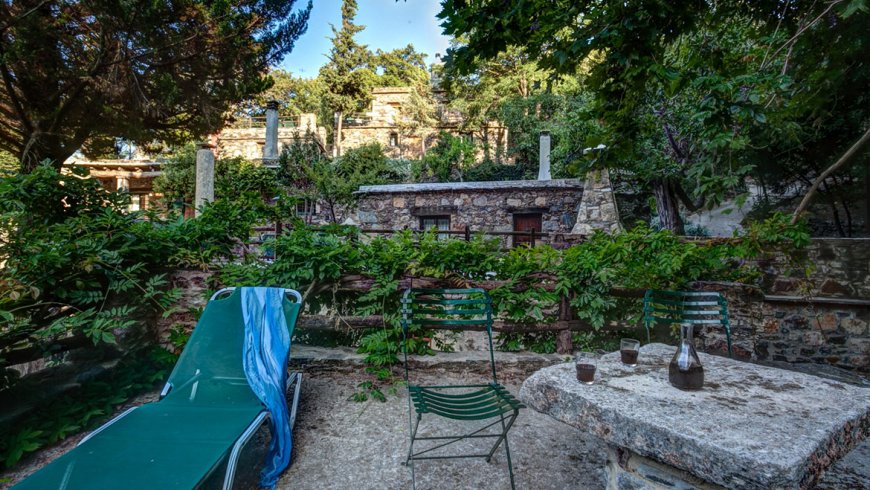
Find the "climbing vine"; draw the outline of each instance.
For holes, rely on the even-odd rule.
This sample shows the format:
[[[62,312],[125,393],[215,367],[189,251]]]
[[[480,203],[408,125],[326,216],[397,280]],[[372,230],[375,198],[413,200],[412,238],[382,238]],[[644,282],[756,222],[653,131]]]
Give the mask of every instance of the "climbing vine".
[[[777,215],[751,226],[739,237],[702,242],[685,240],[667,231],[656,231],[643,224],[618,234],[597,233],[584,242],[561,251],[545,245],[501,250],[499,241],[478,236],[469,241],[439,239],[436,233],[416,235],[407,230],[387,237],[361,237],[355,228],[339,227],[316,229],[300,225],[269,243],[277,255],[270,265],[255,261],[224,266],[217,278],[224,285],[277,285],[296,288],[304,294],[306,311],[315,315],[325,307],[341,317],[380,317],[381,324],[366,331],[358,341],[358,350],[365,355],[367,370],[381,381],[392,379],[391,367],[399,361],[402,337],[398,319],[402,280],[409,276],[436,279],[455,288],[489,282],[495,315],[518,324],[545,324],[555,321],[561,296],[569,297],[578,318],[599,329],[609,320],[629,319],[640,310],[638,300],[612,297],[612,288],[681,288],[696,280],[720,280],[753,283],[761,277],[754,260],[765,254],[777,253],[791,257],[809,242],[809,235],[801,225],[789,225],[785,216]],[[526,336],[500,335],[499,344],[509,351],[523,346],[541,351],[552,351],[555,346],[552,334],[541,333]],[[422,354],[430,353],[429,343],[422,331],[409,332],[409,351]],[[376,398],[383,396],[376,384],[368,382],[362,388]],[[348,287],[347,279],[365,283],[365,287]],[[595,340],[584,336],[580,344]]]

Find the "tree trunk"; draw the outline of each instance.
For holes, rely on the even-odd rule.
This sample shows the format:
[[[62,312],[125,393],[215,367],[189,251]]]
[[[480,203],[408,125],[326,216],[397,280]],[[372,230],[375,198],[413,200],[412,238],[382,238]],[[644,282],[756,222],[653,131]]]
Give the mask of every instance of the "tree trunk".
[[[52,165],[55,169],[60,170],[65,160],[71,156],[75,151],[74,145],[64,144],[60,137],[39,132],[34,132],[22,148],[18,155],[19,159],[21,172],[26,174],[30,173],[45,161],[50,161]]]
[[[335,139],[334,144],[336,151],[336,156],[341,156],[342,127],[343,125],[343,111],[337,111],[336,131],[334,137]]]
[[[864,229],[866,235],[870,238],[870,164],[864,165]]]
[[[792,215],[791,223],[795,224],[801,215],[808,207],[822,182],[830,175],[841,168],[846,166],[855,158],[861,155],[864,146],[870,143],[870,129],[868,129],[861,138],[848,149],[837,161],[818,176]]]
[[[679,213],[679,206],[677,198],[671,185],[668,179],[662,178],[652,180],[652,187],[661,228],[671,230],[674,234],[681,235],[685,233],[682,219]]]

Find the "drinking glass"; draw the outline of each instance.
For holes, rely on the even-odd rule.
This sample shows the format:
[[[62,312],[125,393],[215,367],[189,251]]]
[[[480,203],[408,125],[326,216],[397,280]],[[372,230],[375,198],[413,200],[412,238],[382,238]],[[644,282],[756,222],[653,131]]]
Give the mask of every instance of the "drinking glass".
[[[577,378],[581,383],[589,385],[593,384],[596,370],[596,366],[586,359],[584,359],[576,364]]]
[[[622,363],[630,367],[634,367],[637,366],[639,352],[640,342],[634,339],[621,339],[620,350],[621,359]]]

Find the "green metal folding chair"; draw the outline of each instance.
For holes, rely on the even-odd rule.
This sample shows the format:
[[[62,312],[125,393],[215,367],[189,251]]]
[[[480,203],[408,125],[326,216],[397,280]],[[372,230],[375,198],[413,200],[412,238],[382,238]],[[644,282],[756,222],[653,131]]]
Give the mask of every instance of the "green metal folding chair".
[[[224,468],[223,489],[231,488],[239,456],[244,446],[269,415],[249,386],[243,367],[244,326],[240,291],[228,288],[215,293],[207,305],[161,395],[160,401],[129,409],[85,437],[78,446],[17,485],[16,489],[179,489],[199,488],[215,473]],[[288,331],[292,335],[301,304],[301,296],[295,290],[285,290],[297,300],[294,304],[285,299],[283,305]],[[294,372],[289,378],[287,388],[295,385],[290,414],[291,428],[295,420],[302,375]]]
[[[643,304],[643,318],[648,344],[650,340],[650,330],[658,323],[672,324],[721,325],[725,331],[729,356],[733,358],[731,332],[726,299],[718,292],[651,290],[645,292]]]
[[[515,489],[511,458],[507,434],[514,423],[523,405],[498,383],[494,359],[492,336],[492,312],[491,297],[482,289],[407,289],[402,298],[403,349],[405,364],[405,380],[408,384],[409,399],[408,403],[410,438],[408,453],[405,464],[411,467],[413,485],[416,489],[414,461],[432,459],[471,458],[483,458],[488,462],[503,441],[511,485]],[[408,349],[409,338],[420,330],[433,327],[456,330],[484,328],[489,342],[492,382],[485,384],[423,386],[412,384],[409,378]],[[459,434],[424,436],[417,434],[423,415],[440,417],[463,423],[478,422],[469,432]],[[434,451],[458,442],[478,439],[495,439],[491,448],[486,453],[440,455]],[[419,441],[431,441],[432,446],[415,450],[415,444]]]

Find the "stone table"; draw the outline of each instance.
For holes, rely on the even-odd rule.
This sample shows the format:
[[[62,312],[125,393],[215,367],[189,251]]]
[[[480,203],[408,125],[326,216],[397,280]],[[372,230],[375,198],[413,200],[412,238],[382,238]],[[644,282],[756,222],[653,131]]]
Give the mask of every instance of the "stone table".
[[[694,488],[797,489],[812,488],[826,469],[870,433],[870,389],[840,383],[805,374],[777,369],[700,353],[705,370],[705,388],[696,392],[683,392],[668,383],[668,364],[676,348],[659,343],[641,347],[638,367],[630,368],[621,363],[618,351],[592,361],[597,364],[595,385],[579,384],[573,362],[545,368],[532,375],[523,384],[519,396],[524,403],[563,422],[593,434],[605,441],[610,448],[607,469],[608,489],[683,489]]]

